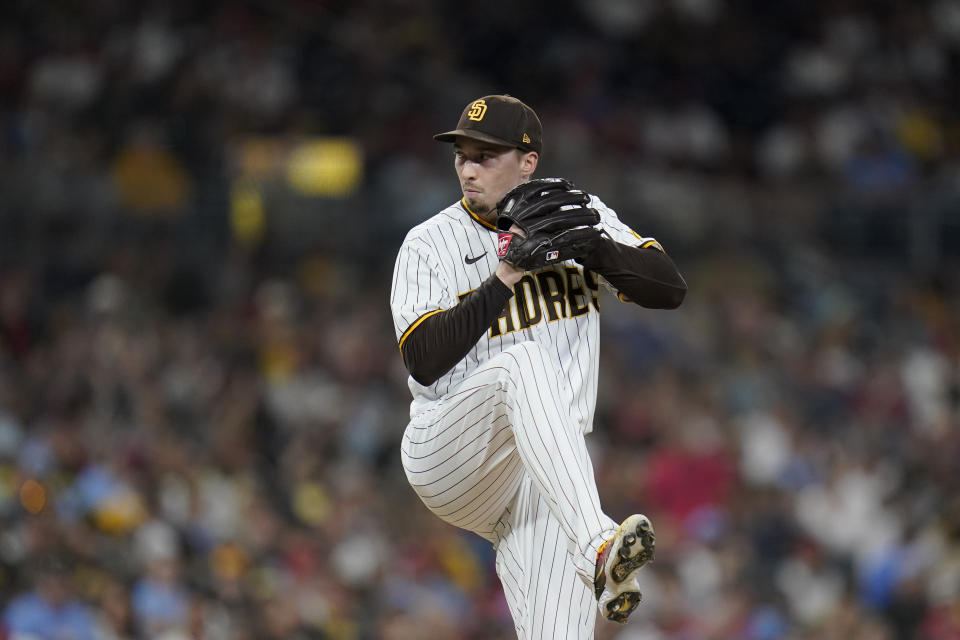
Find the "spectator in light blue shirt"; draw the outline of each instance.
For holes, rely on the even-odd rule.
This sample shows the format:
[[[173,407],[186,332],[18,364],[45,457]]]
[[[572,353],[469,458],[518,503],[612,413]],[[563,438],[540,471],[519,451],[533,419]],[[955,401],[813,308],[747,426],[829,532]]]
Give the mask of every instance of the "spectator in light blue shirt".
[[[22,635],[39,640],[95,640],[95,620],[87,606],[74,594],[70,574],[61,560],[44,559],[35,570],[33,589],[12,599],[3,613],[3,621],[12,638]]]

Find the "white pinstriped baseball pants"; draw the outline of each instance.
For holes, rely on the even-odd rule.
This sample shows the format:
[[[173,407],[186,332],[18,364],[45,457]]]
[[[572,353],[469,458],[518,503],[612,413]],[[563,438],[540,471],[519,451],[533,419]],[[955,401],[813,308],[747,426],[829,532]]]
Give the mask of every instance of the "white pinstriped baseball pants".
[[[549,353],[532,341],[510,347],[481,365],[428,411],[415,417],[405,430],[400,454],[409,482],[426,506],[442,520],[487,538],[497,547],[497,568],[519,637],[524,640],[563,638],[592,639],[596,609],[592,588],[597,548],[616,531],[616,524],[601,510],[591,462],[581,427],[572,416],[572,395]]]

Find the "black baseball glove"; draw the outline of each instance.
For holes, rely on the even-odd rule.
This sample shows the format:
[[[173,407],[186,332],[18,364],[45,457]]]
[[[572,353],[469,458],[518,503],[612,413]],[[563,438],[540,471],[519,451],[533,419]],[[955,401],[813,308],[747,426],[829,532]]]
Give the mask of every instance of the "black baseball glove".
[[[588,206],[590,196],[563,178],[543,178],[520,184],[505,195],[497,205],[498,213],[497,226],[499,233],[498,254],[500,258],[520,268],[529,270],[570,259],[579,258],[590,252],[601,238],[601,232],[595,227],[600,221],[599,213]],[[509,232],[514,224],[522,231],[522,235]]]

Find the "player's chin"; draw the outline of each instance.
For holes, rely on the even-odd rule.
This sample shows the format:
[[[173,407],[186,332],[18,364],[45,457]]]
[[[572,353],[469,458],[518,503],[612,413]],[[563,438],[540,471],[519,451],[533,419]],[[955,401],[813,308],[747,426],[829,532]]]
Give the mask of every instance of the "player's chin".
[[[484,215],[490,212],[494,207],[484,199],[465,194],[464,198],[471,211],[478,215]]]

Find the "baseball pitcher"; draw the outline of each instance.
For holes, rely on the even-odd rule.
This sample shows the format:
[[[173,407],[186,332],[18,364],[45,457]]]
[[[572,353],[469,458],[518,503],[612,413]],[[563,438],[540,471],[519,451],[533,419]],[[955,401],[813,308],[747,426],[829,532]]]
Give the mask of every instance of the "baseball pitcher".
[[[655,537],[650,519],[636,513],[618,525],[602,511],[584,436],[591,431],[597,393],[600,289],[612,290],[621,301],[651,308],[675,309],[684,299],[687,285],[659,243],[630,229],[600,199],[559,178],[533,179],[542,148],[542,124],[532,108],[508,95],[489,95],[467,104],[455,129],[433,137],[453,144],[455,169],[464,197],[408,232],[395,262],[390,301],[399,348],[410,375],[411,413],[402,441],[402,461],[409,483],[428,509],[444,521],[487,538],[496,548],[496,567],[520,639],[593,638],[596,611],[615,622],[625,622],[641,599],[636,572],[653,558]]]

